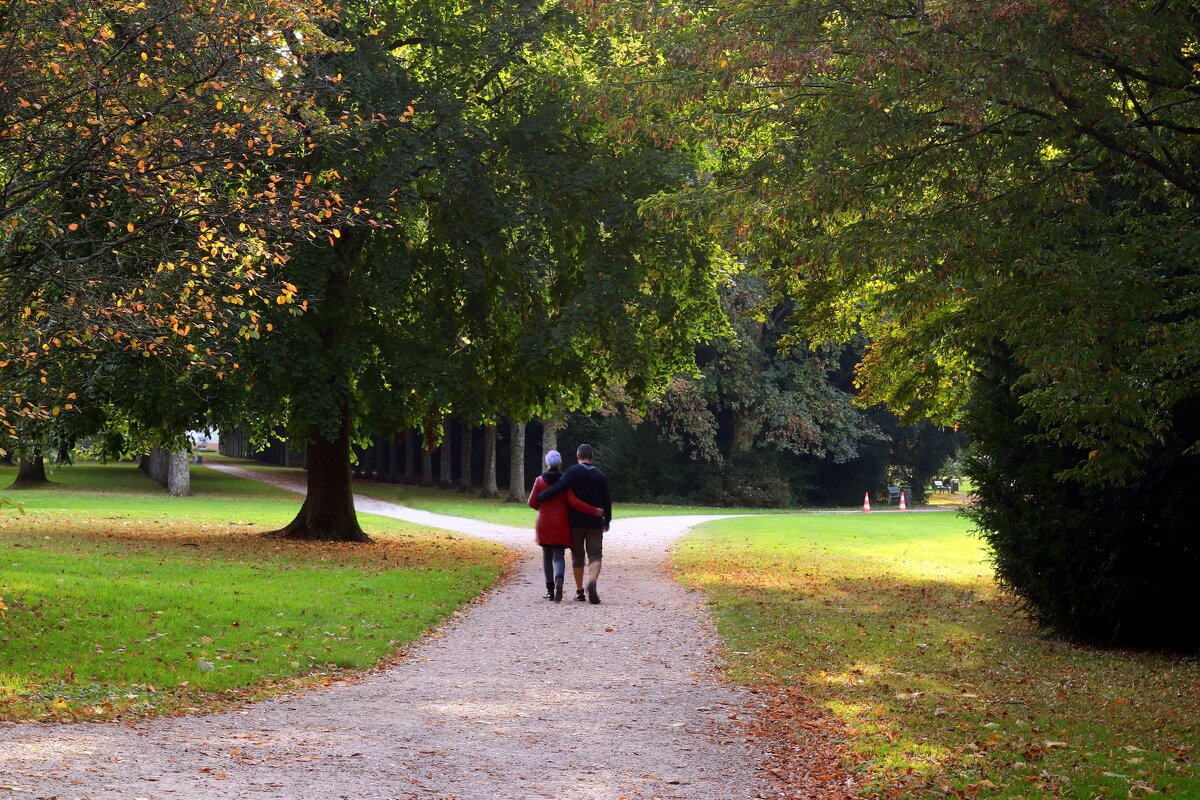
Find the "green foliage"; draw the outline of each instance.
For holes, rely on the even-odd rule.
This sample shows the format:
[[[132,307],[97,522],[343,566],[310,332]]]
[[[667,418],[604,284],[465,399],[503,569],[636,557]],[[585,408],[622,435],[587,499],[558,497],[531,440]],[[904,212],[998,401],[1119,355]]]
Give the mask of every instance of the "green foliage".
[[[321,179],[302,172],[302,161],[330,123],[314,106],[309,60],[341,47],[321,30],[335,12],[318,2],[260,0],[203,4],[17,0],[6,4],[0,26],[0,210],[0,436],[28,443],[44,437],[28,430],[31,423],[46,423],[79,405],[114,362],[170,361],[170,373],[201,372],[213,383],[235,368],[227,348],[230,335],[258,336],[261,310],[289,300],[291,289],[276,272],[294,237],[326,230],[342,210]]]
[[[1200,458],[1193,444],[1200,435],[1200,405],[1194,402],[1179,404],[1168,441],[1146,450],[1135,465],[1138,477],[1115,489],[1095,486],[1079,478],[1072,466],[1088,455],[1079,449],[1047,442],[1040,434],[1039,420],[1021,408],[1020,391],[1024,371],[1001,349],[978,374],[966,415],[974,438],[968,471],[974,482],[975,503],[971,513],[991,551],[1000,580],[1022,598],[1036,620],[1070,638],[1100,644],[1200,651],[1200,631],[1194,623],[1200,614],[1200,596],[1193,587],[1200,570],[1200,549],[1195,532],[1195,499],[1200,491]]]
[[[289,276],[309,300],[308,313],[294,317],[281,308],[271,321],[277,334],[252,343],[248,357],[252,389],[264,400],[249,411],[263,433],[282,418],[298,438],[332,433],[345,413],[353,416],[359,433],[419,427],[433,445],[447,413],[473,424],[501,412],[523,420],[557,407],[592,407],[605,386],[621,384],[638,400],[659,390],[673,373],[690,366],[693,341],[719,327],[712,246],[684,225],[650,224],[639,215],[639,204],[690,177],[695,163],[688,153],[615,142],[600,123],[584,119],[589,61],[598,44],[564,7],[534,2],[347,6],[345,18],[355,51],[332,55],[328,69],[344,75],[336,102],[370,124],[350,130],[344,147],[318,150],[317,159],[347,179],[346,200],[371,208],[371,221],[299,252],[288,265]]]
[[[774,303],[759,277],[742,273],[722,288],[722,302],[730,323],[730,335],[701,344],[696,353],[700,376],[677,375],[645,415],[631,414],[632,422],[620,416],[587,421],[573,416],[567,436],[601,445],[601,456],[618,496],[657,500],[682,498],[719,505],[781,507],[799,504],[856,505],[865,491],[881,497],[892,469],[913,489],[909,500],[921,501],[924,485],[950,453],[962,445],[959,435],[926,422],[907,427],[883,408],[859,409],[854,404],[853,367],[862,353],[861,338],[844,347],[811,348],[801,341],[785,347],[780,342],[795,336],[788,318],[791,306]]]
[[[854,407],[851,387],[837,385],[833,379],[840,367],[840,348],[831,346],[811,347],[807,340],[800,340],[789,321],[792,304],[777,302],[760,276],[741,274],[722,289],[722,305],[733,329],[730,336],[712,341],[698,353],[697,363],[704,376],[699,388],[721,427],[722,449],[728,458],[759,449],[813,456],[841,462],[853,457],[858,444],[880,435],[863,413]]]
[[[738,453],[723,466],[719,502],[727,505],[763,508],[785,508],[794,504],[795,498],[789,475],[797,472],[793,463],[782,453],[767,451],[759,451],[755,453]],[[708,499],[713,496],[702,491],[702,497]]]
[[[673,2],[631,15],[621,3],[592,3],[599,24],[636,41],[624,74],[646,88],[612,114],[618,120],[635,107],[645,136],[660,136],[662,129],[711,144],[714,179],[662,204],[662,213],[703,212],[732,245],[769,263],[774,289],[795,301],[801,336],[845,338],[861,330],[872,341],[859,373],[864,399],[886,402],[909,422],[926,415],[944,423],[956,421],[968,392],[978,341],[1003,341],[1022,366],[1021,407],[1037,419],[1046,443],[1076,449],[1085,456],[1065,467],[1091,483],[1114,485],[1136,478],[1146,456],[1172,439],[1176,404],[1200,395],[1198,170],[1200,117],[1196,13],[1193,3],[1111,3],[1088,0],[922,4],[898,0],[827,4],[762,0],[704,6]]]
[[[808,494],[811,487],[810,461],[844,462],[855,457],[859,446],[881,436],[866,414],[854,407],[852,388],[835,382],[842,361],[840,348],[782,347],[780,341],[789,335],[788,305],[773,303],[761,279],[743,272],[721,287],[722,306],[731,326],[727,335],[707,341],[697,349],[698,376],[675,375],[662,397],[655,400],[644,420],[639,418],[636,430],[622,419],[598,426],[592,439],[603,444],[603,457],[619,490],[640,498],[689,497],[699,502],[756,507],[787,507]],[[572,434],[587,435],[574,421]]]

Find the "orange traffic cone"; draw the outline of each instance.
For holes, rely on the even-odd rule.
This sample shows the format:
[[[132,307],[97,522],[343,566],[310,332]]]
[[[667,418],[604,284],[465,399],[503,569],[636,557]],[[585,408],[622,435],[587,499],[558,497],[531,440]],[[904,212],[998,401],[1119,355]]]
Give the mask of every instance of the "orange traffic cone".
[[[871,511],[869,496],[869,493],[865,493],[864,498],[863,509],[863,513],[870,513]]]
[[[902,490],[900,494],[899,505],[899,511],[906,511],[907,509],[905,499],[905,492]]]

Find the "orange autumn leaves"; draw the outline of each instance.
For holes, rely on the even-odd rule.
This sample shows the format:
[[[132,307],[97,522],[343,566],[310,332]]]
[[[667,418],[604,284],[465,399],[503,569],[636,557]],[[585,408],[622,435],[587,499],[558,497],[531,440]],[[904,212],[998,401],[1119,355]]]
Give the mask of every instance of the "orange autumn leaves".
[[[111,350],[178,357],[183,365],[221,373],[233,367],[226,346],[232,336],[258,336],[263,308],[293,301],[297,287],[281,280],[279,271],[294,240],[331,237],[362,209],[347,211],[322,174],[310,174],[305,163],[315,146],[347,123],[318,104],[318,93],[337,83],[336,77],[314,74],[311,57],[341,48],[318,27],[334,15],[330,7],[294,0],[124,2],[59,0],[15,0],[5,8],[7,25],[0,35],[0,387],[0,435],[14,433],[14,420],[40,417],[49,398],[67,393],[50,365],[64,352],[86,361]]]

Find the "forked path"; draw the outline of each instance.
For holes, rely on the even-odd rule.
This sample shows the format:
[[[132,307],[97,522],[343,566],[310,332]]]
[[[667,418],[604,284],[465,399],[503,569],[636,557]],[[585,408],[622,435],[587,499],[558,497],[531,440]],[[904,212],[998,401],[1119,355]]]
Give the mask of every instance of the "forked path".
[[[267,701],[230,713],[150,721],[129,727],[113,724],[0,726],[0,784],[24,798],[293,798],[297,800],[435,800],[612,800],[642,798],[749,800],[763,792],[755,749],[732,718],[751,714],[746,694],[719,679],[713,647],[715,639],[698,596],[679,587],[663,567],[671,544],[691,526],[714,517],[667,517],[617,520],[606,537],[600,606],[564,600],[560,605],[538,599],[544,583],[531,531],[429,513],[357,496],[358,510],[490,538],[521,549],[525,557],[518,575],[415,649],[402,663],[361,679]],[[296,489],[283,478],[221,465],[222,470]]]

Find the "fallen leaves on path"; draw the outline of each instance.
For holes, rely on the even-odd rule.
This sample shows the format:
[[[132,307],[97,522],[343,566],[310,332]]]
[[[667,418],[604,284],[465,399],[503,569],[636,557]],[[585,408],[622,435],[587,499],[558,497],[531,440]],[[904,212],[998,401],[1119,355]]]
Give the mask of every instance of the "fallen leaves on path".
[[[855,796],[855,781],[845,768],[846,760],[845,744],[847,733],[843,725],[831,714],[798,689],[793,687],[768,686],[757,689],[759,704],[746,732],[759,741],[764,757],[764,768],[778,792],[777,797],[789,800],[847,800]]]

